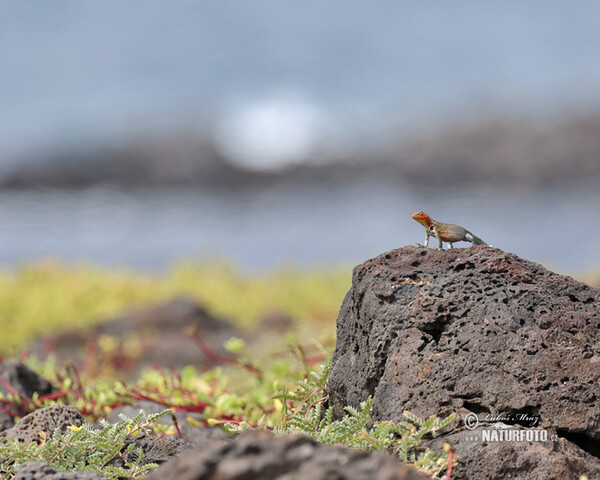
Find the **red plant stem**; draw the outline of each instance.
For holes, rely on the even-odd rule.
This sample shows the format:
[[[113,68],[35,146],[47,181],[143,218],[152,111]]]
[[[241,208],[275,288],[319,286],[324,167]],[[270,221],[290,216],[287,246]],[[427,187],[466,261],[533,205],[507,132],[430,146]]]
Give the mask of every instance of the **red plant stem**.
[[[208,404],[199,401],[197,405],[183,405],[179,406],[177,405],[173,405],[174,408],[178,411],[192,413],[200,413],[204,412],[204,411],[208,405]]]
[[[141,393],[137,389],[132,389],[131,392],[126,394],[136,400],[145,400],[160,404],[168,408],[174,408],[179,411],[193,412],[197,412],[202,413],[209,404],[206,403],[199,400],[196,401],[196,405],[177,405],[167,402],[163,400],[150,397]]]
[[[244,421],[228,420],[222,420],[215,422],[215,425],[223,425],[229,423],[239,425]],[[250,425],[250,424],[248,421],[247,423]]]
[[[4,378],[0,377],[0,381],[9,392],[10,393],[20,398],[22,402],[23,402],[25,406],[29,407],[31,400],[25,396],[17,392]]]
[[[3,377],[0,377],[0,383],[2,383],[9,392],[10,393],[16,396],[21,397],[23,396],[17,392]]]
[[[0,412],[6,413],[12,417],[23,417],[23,415],[19,413],[13,411],[4,407],[0,406]]]
[[[210,348],[207,344],[203,342],[197,334],[193,334],[192,338],[207,358],[215,363],[218,363],[231,365],[240,366],[248,371],[253,374],[260,378],[262,377],[262,372],[252,365],[248,363],[242,362],[237,359],[228,357],[221,355]]]
[[[178,434],[179,438],[182,438],[181,430],[180,430],[176,416],[172,413],[171,412],[171,417]]]
[[[445,480],[450,480],[453,464],[454,449],[452,446],[449,451],[448,464],[447,474],[445,478]]]
[[[39,397],[39,402],[43,402],[47,400],[56,400],[56,399],[64,397],[68,395],[68,392],[58,392],[56,393],[44,395]]]
[[[154,399],[150,397],[140,393],[136,390],[132,389],[131,393],[127,393],[127,395],[132,397],[133,398],[138,401],[141,400],[145,400],[157,403],[163,403],[158,400]]]

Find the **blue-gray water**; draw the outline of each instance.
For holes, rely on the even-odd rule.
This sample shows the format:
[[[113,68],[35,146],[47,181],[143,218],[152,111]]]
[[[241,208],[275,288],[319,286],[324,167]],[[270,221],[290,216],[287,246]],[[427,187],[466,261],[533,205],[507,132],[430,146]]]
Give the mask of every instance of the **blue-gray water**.
[[[235,135],[247,140],[240,148],[294,155],[294,147],[302,153],[324,134],[360,137],[397,123],[413,127],[417,121],[438,121],[440,116],[453,119],[462,112],[502,108],[512,111],[587,107],[600,101],[599,27],[600,3],[589,0],[574,3],[545,0],[514,2],[459,0],[447,3],[386,0],[379,2],[257,0],[252,2],[162,1],[151,0],[80,2],[31,2],[11,0],[3,2],[0,23],[0,178],[22,154],[52,155],[54,149],[69,146],[84,147],[94,141],[118,142],[132,134],[180,125],[187,129],[215,121],[218,132],[225,129],[225,142],[235,142]],[[268,143],[294,136],[296,144],[286,145]],[[275,163],[279,160],[262,155],[251,161]],[[236,145],[224,145],[225,151],[236,151]],[[264,120],[263,130],[251,130]],[[236,126],[244,130],[228,136]]]
[[[0,192],[0,264],[5,267],[51,255],[66,260],[87,260],[105,265],[126,266],[147,270],[162,269],[174,260],[216,254],[232,259],[248,271],[263,270],[286,262],[302,266],[346,262],[356,263],[391,249],[423,241],[424,229],[410,218],[413,211],[424,210],[438,220],[461,224],[495,246],[562,271],[580,271],[600,264],[600,190],[535,192],[473,191],[458,190],[427,193],[380,182],[366,182],[352,184],[304,187],[280,186],[265,190],[222,195],[192,190],[163,189],[127,191],[101,187],[80,191]]]

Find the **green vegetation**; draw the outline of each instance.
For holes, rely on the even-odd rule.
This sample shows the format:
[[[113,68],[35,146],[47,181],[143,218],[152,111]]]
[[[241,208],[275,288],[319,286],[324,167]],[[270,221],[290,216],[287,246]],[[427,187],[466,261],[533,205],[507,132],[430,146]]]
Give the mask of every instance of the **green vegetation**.
[[[280,433],[305,434],[319,442],[369,450],[393,450],[400,458],[431,475],[439,475],[454,461],[452,455],[420,448],[422,437],[434,435],[455,417],[420,419],[406,411],[403,423],[372,422],[370,398],[356,408],[348,407],[346,418],[334,420],[332,410],[326,406],[328,366],[318,372],[318,366],[330,358],[334,345],[332,341],[338,311],[351,280],[350,267],[312,270],[287,268],[251,275],[243,274],[228,262],[211,260],[177,264],[162,274],[146,274],[124,270],[104,269],[86,264],[66,265],[50,260],[23,266],[13,272],[0,272],[0,354],[5,357],[21,353],[26,342],[39,335],[87,326],[122,315],[124,311],[154,305],[182,295],[197,300],[215,315],[226,318],[252,335],[270,314],[280,313],[292,319],[288,331],[269,336],[262,330],[247,346],[241,339],[233,338],[226,342],[228,357],[221,357],[223,364],[209,371],[199,371],[191,365],[179,372],[152,369],[144,371],[137,381],[128,383],[103,375],[94,376],[71,365],[57,365],[52,357],[43,362],[28,357],[27,364],[52,383],[56,389],[51,395],[29,399],[12,392],[0,398],[0,406],[5,412],[30,411],[59,402],[74,406],[91,421],[98,421],[116,407],[150,399],[173,411],[202,413],[204,420],[186,419],[190,426],[220,425],[231,431],[253,428],[268,428]],[[136,432],[150,427],[159,434],[177,435],[178,425],[155,424],[156,417],[139,416],[117,427],[105,425],[100,430],[74,429],[64,434],[58,432],[40,445],[21,445],[9,440],[0,443],[0,473],[12,475],[19,463],[29,460],[45,461],[58,469],[100,471],[109,478],[139,478],[152,466],[144,465],[138,453],[128,440]],[[585,273],[581,280],[598,285],[600,278],[597,271]],[[124,468],[108,465],[116,455],[123,459]]]
[[[291,317],[298,327],[295,333],[318,332],[334,333],[334,322],[343,298],[351,284],[351,268],[347,266],[313,269],[301,269],[288,267],[251,275],[243,273],[228,261],[208,259],[177,263],[165,272],[154,274],[142,273],[124,269],[109,269],[87,264],[63,264],[50,259],[24,265],[14,271],[0,271],[0,327],[3,333],[0,337],[0,355],[7,356],[19,353],[28,341],[41,334],[79,327],[90,326],[122,314],[128,310],[156,304],[180,296],[185,296],[198,301],[212,313],[249,329],[256,326],[269,314],[280,313]],[[592,285],[600,285],[600,271],[596,269],[574,276]]]
[[[289,267],[252,275],[244,274],[226,261],[212,260],[178,263],[165,272],[153,275],[122,269],[106,269],[87,264],[66,265],[51,260],[21,266],[14,272],[0,272],[0,327],[4,333],[0,337],[0,354],[5,356],[19,353],[27,341],[41,334],[96,324],[121,314],[128,310],[156,304],[180,296],[185,296],[198,301],[212,313],[247,328],[255,327],[266,315],[280,313],[289,316],[301,327],[334,331],[334,322],[344,295],[350,286],[351,278],[349,266],[326,269],[302,270]]]
[[[572,274],[573,278],[593,286],[600,287],[600,268],[593,268],[585,271],[586,272],[581,272],[577,274]]]
[[[325,407],[330,366],[302,373],[288,369],[287,376],[299,379],[293,385],[285,384],[284,389],[274,393],[283,375],[277,368],[254,375],[252,384],[228,386],[228,381],[236,375],[226,375],[221,369],[200,373],[189,367],[180,375],[170,372],[149,371],[136,385],[126,386],[120,383],[101,380],[84,387],[79,384],[75,370],[57,368],[50,362],[32,365],[59,385],[58,392],[29,401],[16,394],[10,394],[1,401],[3,407],[16,410],[17,405],[30,411],[59,402],[75,406],[91,420],[100,420],[100,429],[71,426],[65,435],[58,430],[48,439],[43,435],[41,444],[23,444],[9,438],[0,445],[0,474],[12,476],[23,462],[30,461],[43,461],[60,471],[88,471],[101,473],[110,479],[123,478],[140,478],[155,465],[145,463],[141,453],[132,442],[137,434],[151,429],[160,434],[178,435],[178,425],[168,426],[155,423],[160,417],[177,410],[204,413],[205,422],[187,420],[193,426],[221,425],[232,433],[251,428],[271,428],[278,434],[304,434],[321,443],[369,451],[393,451],[405,462],[436,478],[448,468],[450,460],[447,453],[435,453],[420,446],[424,435],[432,436],[452,422],[454,414],[443,420],[433,416],[424,420],[404,411],[405,422],[373,421],[371,414],[372,399],[368,398],[358,409],[346,407],[347,417],[333,421],[333,409]],[[117,406],[143,399],[151,399],[169,408],[160,414],[148,416],[141,414],[133,419],[121,416],[122,424],[109,425],[100,418]]]
[[[101,421],[101,428],[95,429],[86,424],[80,427],[70,426],[68,432],[63,434],[58,428],[50,438],[44,438],[40,445],[36,443],[24,444],[15,439],[5,439],[0,445],[0,478],[12,478],[23,463],[30,461],[44,462],[59,471],[92,472],[101,474],[110,480],[142,478],[150,469],[157,468],[156,464],[143,462],[143,452],[131,440],[144,432],[151,431],[150,426],[169,412],[168,410],[148,417],[141,413],[133,419],[121,416],[122,423],[112,424]]]
[[[144,400],[151,400],[175,411],[203,413],[205,420],[198,425],[194,420],[189,421],[193,427],[221,424],[231,421],[256,426],[262,417],[262,426],[273,428],[281,423],[283,405],[281,401],[272,397],[276,392],[305,377],[316,365],[313,361],[306,363],[307,356],[300,355],[301,348],[295,348],[283,359],[268,353],[263,360],[257,359],[251,372],[245,368],[247,364],[243,351],[230,357],[231,364],[217,367],[208,371],[201,372],[192,366],[186,367],[179,373],[170,370],[146,369],[137,381],[128,383],[104,376],[90,377],[79,371],[72,365],[56,365],[53,356],[43,363],[32,357],[26,360],[27,365],[53,384],[56,391],[46,396],[36,396],[30,400],[13,392],[3,398],[0,393],[0,406],[10,411],[23,410],[30,412],[58,402],[74,406],[92,422],[104,417],[116,407]],[[162,432],[168,434],[177,434],[174,427]]]
[[[292,404],[292,409],[285,408],[281,427],[276,427],[275,432],[282,434],[299,433],[310,437],[321,443],[347,447],[370,451],[382,451],[393,450],[402,460],[429,475],[438,475],[448,468],[449,458],[447,454],[436,454],[426,448],[419,453],[415,450],[420,447],[422,438],[428,434],[434,436],[455,419],[455,413],[444,419],[433,416],[424,421],[406,410],[403,414],[407,421],[396,424],[390,421],[372,421],[372,398],[370,397],[360,404],[360,410],[348,405],[345,409],[347,415],[339,420],[333,420],[333,407],[324,408],[327,398],[327,381],[331,366],[329,365],[318,372],[310,372],[307,378],[298,382],[296,390],[292,392],[288,391],[279,392],[273,397],[283,400],[286,406],[290,400]]]

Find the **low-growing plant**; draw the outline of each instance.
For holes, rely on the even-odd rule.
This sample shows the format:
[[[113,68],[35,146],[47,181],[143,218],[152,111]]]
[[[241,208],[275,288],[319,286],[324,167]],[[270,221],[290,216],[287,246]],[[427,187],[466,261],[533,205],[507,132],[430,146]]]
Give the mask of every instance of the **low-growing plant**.
[[[321,372],[311,372],[308,378],[299,382],[295,391],[285,391],[277,393],[274,397],[282,401],[284,408],[282,426],[274,430],[279,434],[303,434],[321,443],[373,451],[393,450],[405,462],[412,465],[422,472],[434,476],[440,474],[449,467],[449,456],[445,453],[434,453],[430,449],[421,447],[422,438],[427,435],[435,436],[455,419],[455,413],[442,420],[434,415],[424,420],[407,411],[403,414],[407,421],[396,423],[389,421],[373,421],[372,414],[373,399],[369,397],[361,403],[358,409],[351,406],[344,407],[347,415],[334,421],[332,406],[327,407],[327,381],[331,368],[331,364],[321,367]],[[240,429],[239,425],[229,430]]]
[[[0,458],[4,458],[1,471],[9,474],[25,461],[35,460],[48,462],[56,468],[84,471],[101,471],[103,475],[137,479],[151,467],[144,465],[138,453],[125,441],[144,428],[151,428],[159,434],[180,434],[179,428],[154,423],[160,416],[173,411],[203,413],[204,421],[187,419],[194,426],[221,425],[230,432],[253,428],[271,428],[278,434],[304,434],[322,443],[372,451],[393,451],[404,461],[430,475],[438,475],[449,466],[449,454],[433,452],[420,446],[424,435],[434,436],[454,419],[454,414],[442,420],[434,416],[424,420],[404,411],[406,421],[395,423],[388,421],[372,421],[372,397],[367,399],[357,408],[346,406],[346,416],[334,420],[332,407],[328,406],[327,385],[331,365],[322,366],[320,371],[314,371],[306,348],[297,343],[292,348],[297,362],[277,360],[250,375],[245,362],[226,361],[227,366],[200,373],[190,366],[179,373],[168,370],[148,370],[136,384],[127,386],[120,382],[97,378],[95,383],[85,386],[73,366],[59,368],[51,361],[32,365],[41,373],[45,373],[54,384],[59,386],[58,391],[48,396],[28,399],[13,391],[0,400],[0,404],[7,411],[30,411],[59,402],[76,406],[84,415],[93,420],[100,418],[117,406],[141,400],[150,400],[170,409],[157,416],[139,416],[118,426],[101,423],[103,429],[95,430],[88,427],[74,428],[66,434],[58,432],[44,441],[41,447],[8,440],[0,446]],[[110,460],[118,456],[124,460],[125,468],[110,466]],[[276,391],[284,383],[297,382],[294,390]],[[230,350],[240,355],[244,345],[236,345]],[[54,375],[48,370],[55,367]],[[97,446],[99,451],[90,453]],[[75,455],[81,460],[73,461]]]
[[[127,385],[118,381],[100,378],[82,380],[74,366],[68,365],[58,368],[52,360],[41,363],[29,358],[29,364],[58,387],[56,392],[50,395],[28,399],[13,391],[0,400],[0,407],[8,412],[22,410],[29,411],[58,402],[73,405],[91,420],[100,419],[115,407],[141,400],[151,400],[173,411],[203,413],[204,420],[186,419],[194,426],[220,425],[231,432],[252,428],[269,428],[280,434],[304,434],[322,443],[366,450],[393,451],[404,461],[431,475],[438,475],[449,466],[449,454],[435,453],[421,445],[424,435],[434,436],[454,419],[454,414],[444,419],[433,416],[423,420],[408,412],[404,412],[405,421],[395,423],[388,421],[374,421],[372,417],[372,399],[368,398],[357,408],[346,406],[346,416],[334,420],[332,407],[328,405],[327,383],[331,365],[321,366],[321,371],[315,371],[310,348],[297,342],[292,343],[289,358],[277,358],[250,366],[243,356],[244,345],[235,339],[227,342],[231,357],[220,359],[224,365],[207,372],[197,372],[191,365],[179,373],[169,370],[147,370],[135,384]],[[181,434],[176,421],[174,427],[154,424],[154,431],[161,434]],[[20,452],[27,452],[30,447],[21,447],[15,444],[4,448],[15,448]],[[281,385],[296,383],[296,388],[281,390]],[[132,459],[131,472],[138,468]],[[324,352],[322,345],[315,351]]]
[[[31,356],[26,361],[27,365],[53,385],[53,393],[41,396],[35,393],[31,399],[21,395],[5,382],[6,394],[0,393],[0,411],[15,417],[57,403],[73,405],[89,420],[94,421],[104,417],[115,408],[139,401],[151,401],[178,412],[201,413],[205,419],[200,423],[206,427],[209,418],[213,423],[225,421],[244,422],[254,426],[260,418],[265,416],[265,426],[272,427],[281,423],[281,401],[273,399],[273,394],[287,382],[300,380],[307,372],[316,367],[323,358],[331,355],[332,345],[324,346],[319,344],[305,345],[293,339],[287,352],[271,352],[251,362],[240,339],[231,339],[226,342],[228,357],[207,350],[214,360],[223,364],[207,371],[198,371],[194,366],[187,366],[179,372],[169,369],[147,368],[136,381],[128,382],[104,376],[97,377],[89,375],[89,371],[80,371],[71,363],[61,364],[52,356],[42,362]],[[173,428],[166,433],[175,433]]]
[[[120,414],[121,423],[110,424],[103,420],[100,421],[100,428],[95,428],[89,425],[67,427],[68,431],[64,434],[57,428],[49,438],[42,434],[42,443],[20,443],[17,439],[5,438],[0,443],[0,478],[12,479],[23,463],[33,461],[46,463],[58,471],[67,472],[92,472],[101,474],[110,480],[141,478],[150,470],[159,465],[144,462],[142,450],[133,441],[137,435],[151,431],[150,427],[161,417],[170,413],[169,409],[160,413],[147,416],[143,412],[132,419]]]
[[[4,329],[0,341],[0,355],[8,356],[20,351],[27,342],[38,336],[63,330],[89,327],[120,315],[125,311],[152,305],[182,296],[193,299],[205,306],[210,313],[225,318],[244,328],[252,328],[274,313],[283,314],[294,321],[294,326],[301,330],[303,326],[319,326],[333,334],[333,323],[344,295],[350,286],[350,266],[326,267],[309,269],[283,267],[264,272],[249,274],[243,272],[231,262],[217,258],[178,261],[165,271],[152,274],[137,272],[125,269],[99,267],[88,263],[68,264],[51,259],[28,263],[12,271],[0,270],[0,328]]]

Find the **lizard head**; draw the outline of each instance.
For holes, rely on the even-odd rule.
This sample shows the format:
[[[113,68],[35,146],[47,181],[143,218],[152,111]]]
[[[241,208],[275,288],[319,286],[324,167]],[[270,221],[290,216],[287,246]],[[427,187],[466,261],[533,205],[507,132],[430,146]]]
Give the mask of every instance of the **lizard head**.
[[[431,222],[429,216],[425,213],[423,211],[419,211],[419,212],[413,214],[412,217],[414,220],[421,224],[426,228],[430,227],[431,226]]]

